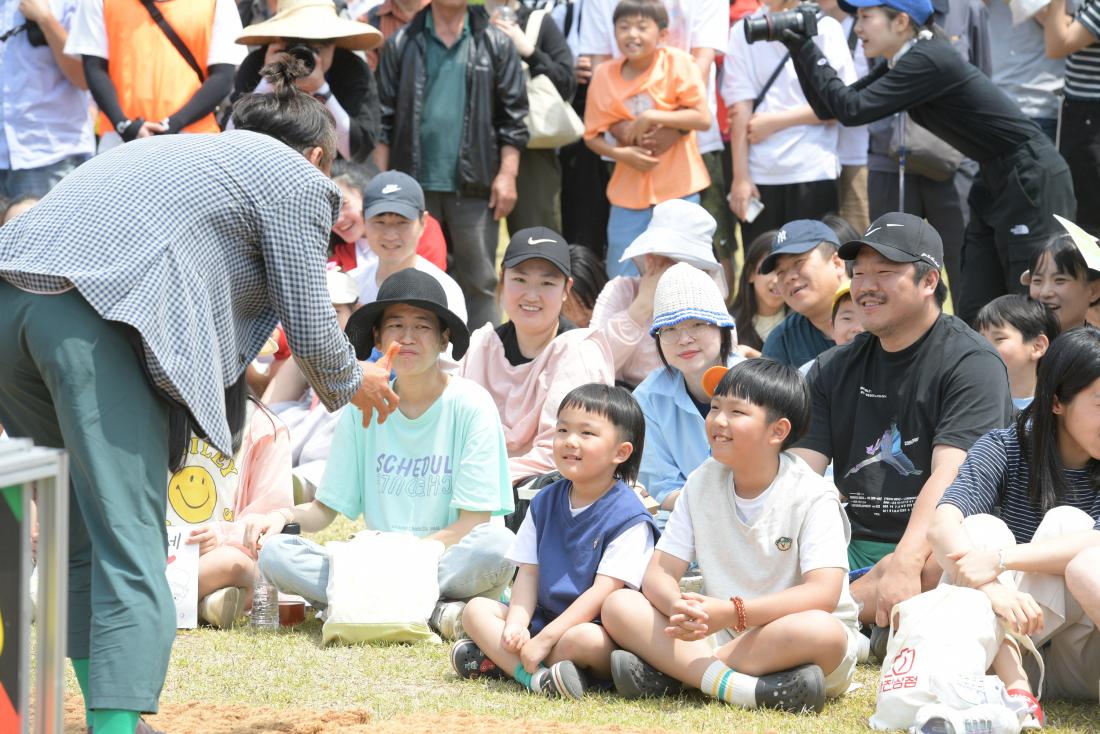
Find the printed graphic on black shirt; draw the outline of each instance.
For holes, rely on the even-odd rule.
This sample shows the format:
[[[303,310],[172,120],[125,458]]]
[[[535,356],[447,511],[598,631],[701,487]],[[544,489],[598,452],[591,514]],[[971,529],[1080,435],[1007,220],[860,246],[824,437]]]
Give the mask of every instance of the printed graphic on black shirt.
[[[873,463],[882,462],[896,470],[901,476],[922,475],[923,471],[916,468],[911,460],[904,454],[901,435],[895,421],[875,442],[866,448],[868,458],[855,465],[845,473],[844,479],[856,473]]]

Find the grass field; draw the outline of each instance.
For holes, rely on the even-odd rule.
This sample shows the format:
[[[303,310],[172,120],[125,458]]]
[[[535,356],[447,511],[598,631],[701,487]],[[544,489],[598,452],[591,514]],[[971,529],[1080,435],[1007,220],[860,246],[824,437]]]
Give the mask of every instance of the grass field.
[[[857,677],[863,687],[827,705],[821,716],[798,716],[767,711],[746,711],[716,704],[696,692],[662,700],[628,701],[611,694],[596,694],[579,703],[546,699],[528,694],[511,681],[459,679],[449,668],[448,645],[321,647],[321,623],[311,619],[301,626],[271,634],[245,628],[226,631],[205,628],[178,633],[162,699],[162,714],[149,720],[171,734],[207,733],[256,734],[263,732],[302,734],[376,731],[487,734],[522,731],[582,732],[597,731],[757,732],[766,731],[818,734],[867,731],[866,721],[873,711],[877,668],[861,665]],[[1094,704],[1048,704],[1049,732],[1100,732],[1100,706]],[[70,671],[67,680],[68,700],[67,733],[82,732],[76,682]],[[314,538],[324,541],[346,537],[356,527],[342,518]]]

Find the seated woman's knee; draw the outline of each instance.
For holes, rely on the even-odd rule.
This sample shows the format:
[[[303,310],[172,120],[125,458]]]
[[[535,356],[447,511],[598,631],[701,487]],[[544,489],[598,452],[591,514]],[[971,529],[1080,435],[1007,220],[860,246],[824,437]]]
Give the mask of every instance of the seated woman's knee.
[[[1078,600],[1100,602],[1100,545],[1081,550],[1066,566],[1065,573],[1066,584],[1071,594]]]

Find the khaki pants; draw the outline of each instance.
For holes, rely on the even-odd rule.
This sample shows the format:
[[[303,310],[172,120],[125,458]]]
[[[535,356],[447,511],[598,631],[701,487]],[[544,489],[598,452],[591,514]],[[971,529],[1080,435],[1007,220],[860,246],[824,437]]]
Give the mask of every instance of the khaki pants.
[[[1068,591],[1064,576],[1007,571],[998,578],[1001,583],[1030,594],[1043,609],[1044,628],[1031,638],[1042,655],[1045,667],[1045,676],[1042,693],[1048,698],[1096,699],[1100,677],[1100,635],[1095,625]],[[1076,508],[1064,506],[1047,511],[1033,538],[1033,542],[1049,540],[1063,535],[1091,530],[1095,521],[1086,513]],[[964,519],[963,526],[976,548],[1002,548],[1016,544],[1013,535],[1003,521],[990,515],[975,515]],[[1028,672],[1033,684],[1038,684],[1037,667],[1028,665]]]
[[[869,227],[868,169],[866,165],[861,166],[843,165],[839,180],[840,198],[840,205],[839,214],[860,234],[866,232]]]

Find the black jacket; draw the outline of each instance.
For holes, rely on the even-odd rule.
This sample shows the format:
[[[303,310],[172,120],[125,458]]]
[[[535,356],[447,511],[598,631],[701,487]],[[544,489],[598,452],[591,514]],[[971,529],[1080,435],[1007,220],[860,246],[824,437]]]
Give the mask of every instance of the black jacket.
[[[529,136],[524,120],[528,112],[525,74],[510,38],[489,24],[488,13],[480,6],[469,6],[468,13],[471,34],[466,49],[466,104],[461,116],[462,139],[458,162],[457,183],[458,194],[481,198],[488,197],[492,182],[499,169],[501,147],[506,144],[523,150]],[[407,25],[386,41],[377,70],[381,113],[380,142],[390,146],[389,167],[418,178],[420,166],[420,122],[426,78],[426,15],[432,11],[430,4],[417,14]]]
[[[362,163],[366,161],[378,141],[379,121],[379,104],[377,87],[373,73],[365,61],[351,51],[336,47],[331,67],[324,76],[333,96],[349,116],[349,144],[352,160]],[[253,91],[260,82],[260,73],[265,57],[266,47],[262,47],[249,53],[237,70],[231,102],[235,102],[242,95]]]

